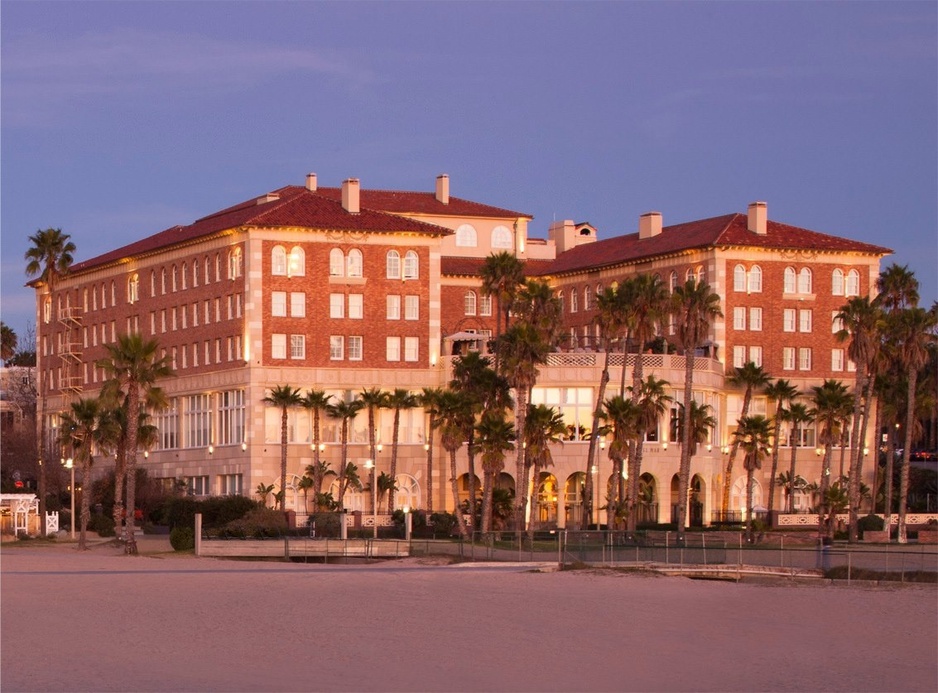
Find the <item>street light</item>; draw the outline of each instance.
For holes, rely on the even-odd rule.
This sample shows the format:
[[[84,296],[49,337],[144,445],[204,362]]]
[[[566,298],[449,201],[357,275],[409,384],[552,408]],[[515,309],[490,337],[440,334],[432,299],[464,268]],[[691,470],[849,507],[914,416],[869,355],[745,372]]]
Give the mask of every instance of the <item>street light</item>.
[[[590,520],[592,524],[597,524],[597,520],[595,514],[597,510],[598,492],[597,484],[598,480],[598,465],[592,465],[591,470],[593,477],[593,496],[591,505]]]
[[[376,500],[377,489],[376,486],[376,463],[371,459],[367,459],[365,462],[365,468],[370,470],[371,482],[371,500],[372,512],[373,534],[373,538],[377,539]]]
[[[70,537],[73,541],[75,538],[75,478],[74,463],[72,458],[68,458],[64,463],[65,467],[70,470]]]

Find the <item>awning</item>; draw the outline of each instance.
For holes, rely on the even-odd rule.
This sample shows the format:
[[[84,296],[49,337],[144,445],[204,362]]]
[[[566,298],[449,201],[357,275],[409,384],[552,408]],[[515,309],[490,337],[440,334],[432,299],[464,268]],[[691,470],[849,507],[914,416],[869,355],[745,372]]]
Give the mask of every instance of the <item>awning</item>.
[[[483,340],[484,336],[482,334],[471,332],[461,331],[445,337],[444,340],[455,341],[476,341]]]

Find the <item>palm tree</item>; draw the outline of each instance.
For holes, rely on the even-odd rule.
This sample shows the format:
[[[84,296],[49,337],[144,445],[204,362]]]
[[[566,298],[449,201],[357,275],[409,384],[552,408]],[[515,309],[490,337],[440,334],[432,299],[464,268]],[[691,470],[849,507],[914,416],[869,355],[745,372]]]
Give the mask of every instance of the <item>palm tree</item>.
[[[297,488],[303,492],[304,496],[304,509],[308,514],[309,510],[308,501],[309,495],[309,491],[314,488],[315,482],[312,477],[304,474],[297,484]]]
[[[476,351],[471,351],[453,360],[453,377],[450,383],[450,388],[465,395],[471,408],[474,420],[486,407],[485,401],[489,398],[495,372],[490,367],[490,360]],[[467,437],[468,487],[471,508],[475,505],[478,493],[476,486],[475,459],[475,427],[469,429]],[[470,534],[474,529],[474,512],[469,512],[469,528]]]
[[[527,322],[519,321],[505,332],[497,341],[497,351],[501,358],[499,365],[504,376],[515,390],[516,396],[516,408],[515,421],[516,431],[524,432],[528,401],[528,394],[536,381],[538,365],[545,362],[549,347],[542,339],[541,334]],[[524,527],[524,514],[527,501],[527,486],[525,476],[525,449],[523,445],[516,445],[517,450],[516,473],[516,530],[521,531]]]
[[[389,408],[393,409],[392,444],[390,471],[391,481],[396,484],[401,410],[411,409],[417,406],[418,398],[406,389],[396,388],[387,396],[386,403]],[[389,494],[388,505],[388,513],[392,514],[395,509],[395,502],[394,493]]]
[[[0,361],[7,362],[13,357],[16,352],[18,341],[18,337],[13,329],[0,320]]]
[[[630,292],[632,317],[630,329],[633,339],[638,343],[638,349],[633,370],[633,400],[637,395],[637,390],[644,377],[642,357],[646,344],[656,336],[658,328],[663,318],[667,314],[669,295],[665,285],[657,274],[641,273],[630,280],[632,287]]]
[[[637,515],[635,511],[638,489],[641,473],[643,442],[648,431],[657,429],[660,419],[669,409],[673,398],[665,393],[669,383],[650,374],[646,379],[640,381],[631,387],[632,402],[637,408],[636,429],[629,447],[629,487],[627,492],[628,508],[628,531],[635,531],[637,524]]]
[[[433,446],[434,432],[438,428],[440,420],[439,399],[443,391],[439,388],[423,388],[419,398],[422,407],[428,418],[425,446],[427,455],[426,468],[427,500],[427,515],[433,515]]]
[[[326,411],[332,397],[323,390],[319,389],[311,389],[302,397],[301,406],[313,412],[312,448],[313,456],[312,473],[311,477],[315,483],[313,488],[316,495],[320,494],[325,469],[321,468],[320,451],[321,441],[321,414]],[[310,472],[309,465],[306,473]]]
[[[782,409],[780,413],[781,419],[791,424],[790,442],[790,467],[787,474],[788,486],[786,493],[789,501],[788,508],[789,513],[793,512],[793,503],[796,479],[800,478],[795,474],[797,451],[799,446],[801,425],[812,421],[814,417],[814,410],[808,408],[806,404],[793,401],[787,409]],[[779,445],[779,440],[776,435],[775,442],[776,450]]]
[[[517,294],[512,311],[519,319],[527,322],[541,332],[543,340],[553,346],[557,340],[561,324],[562,306],[553,289],[546,281],[532,279],[523,284]]]
[[[481,531],[485,534],[491,532],[493,524],[493,504],[495,483],[500,473],[504,468],[504,460],[507,452],[514,448],[515,434],[514,427],[507,421],[503,410],[492,409],[484,412],[476,428],[483,469],[483,485]]]
[[[870,374],[880,339],[882,315],[878,307],[867,297],[853,297],[842,307],[836,318],[844,327],[835,334],[839,341],[849,341],[848,354],[857,366],[856,386],[853,400],[852,427],[850,439],[855,447],[851,455],[849,471],[848,497],[850,501],[849,514],[849,541],[854,544],[858,539],[858,521],[860,466],[862,462],[863,440],[865,429],[861,431],[861,418],[865,402],[867,415],[871,404],[870,399],[871,385]]]
[[[907,377],[906,413],[905,424],[905,440],[900,470],[898,543],[902,544],[907,543],[906,524],[906,517],[910,459],[915,421],[916,390],[919,372],[926,364],[928,357],[928,346],[936,342],[936,327],[938,327],[938,303],[929,310],[919,307],[904,308],[895,314],[895,319],[891,321],[890,328],[899,344],[898,357]]]
[[[754,472],[761,468],[763,458],[766,454],[771,432],[770,422],[762,415],[741,417],[733,438],[740,444],[745,454],[744,465],[747,474],[746,491],[746,536],[747,542],[751,542],[753,538],[752,529],[753,511],[753,484]]]
[[[815,421],[819,424],[820,431],[818,437],[818,442],[824,445],[820,490],[820,496],[822,504],[822,515],[826,514],[827,492],[830,487],[830,469],[833,444],[839,436],[843,418],[843,412],[852,403],[847,387],[839,381],[828,379],[819,386],[811,387]],[[827,527],[827,535],[831,536],[833,527]]]
[[[806,480],[799,475],[793,475],[788,471],[779,472],[776,482],[783,489],[787,502],[788,512],[792,512],[794,494],[795,490],[804,490],[807,485]]]
[[[262,483],[259,483],[255,490],[256,495],[258,495],[262,504],[266,507],[267,497],[274,491],[275,485],[271,484],[267,485]]]
[[[524,283],[524,262],[505,250],[497,253],[493,253],[486,257],[480,271],[483,292],[494,297],[496,302],[496,324],[495,341],[497,342],[502,333],[501,320],[504,315],[505,331],[508,327],[509,315],[519,288]]]
[[[398,484],[390,473],[381,472],[376,481],[378,492],[379,500],[383,500],[384,496],[387,495],[387,506],[389,514],[393,512],[392,506],[395,492],[398,488]]]
[[[373,466],[373,471],[377,471],[378,462],[377,439],[377,429],[376,422],[378,410],[386,406],[388,395],[379,388],[364,389],[360,394],[359,398],[367,412],[368,420],[369,451]],[[371,493],[372,515],[377,513],[377,494],[373,488]]]
[[[709,405],[699,403],[695,400],[691,400],[690,405],[691,409],[689,419],[690,420],[691,432],[689,439],[691,447],[689,457],[692,459],[696,455],[699,445],[706,442],[710,437],[712,430],[716,427],[717,423],[715,417],[710,413],[712,409]],[[683,420],[682,410],[684,405],[681,403],[678,404],[681,415],[680,420]],[[683,441],[683,435],[679,436]]]
[[[885,311],[890,313],[904,308],[917,306],[919,302],[919,282],[907,265],[900,266],[894,263],[882,270],[877,280],[877,287],[879,292],[874,302]]]
[[[461,537],[466,541],[469,537],[467,527],[460,509],[457,474],[456,454],[459,448],[467,438],[469,428],[473,427],[474,421],[471,404],[465,395],[450,389],[446,389],[440,395],[437,402],[439,410],[439,426],[441,434],[441,443],[450,456],[451,486],[454,502],[457,525]]]
[[[675,287],[672,297],[671,311],[675,324],[675,342],[683,349],[685,356],[685,378],[683,402],[692,401],[693,372],[696,349],[701,346],[708,336],[712,320],[722,316],[719,294],[714,293],[706,282],[697,282],[693,278],[681,286]],[[689,437],[691,433],[690,407],[685,407],[683,414],[683,436],[679,474],[678,527],[678,541],[684,542],[687,491],[690,478],[690,453],[691,447]]]
[[[73,259],[72,253],[77,249],[70,240],[70,236],[55,228],[48,228],[38,231],[27,239],[31,245],[25,253],[26,266],[25,271],[27,277],[34,277],[37,285],[45,285],[50,313],[52,308],[57,280],[69,272]],[[41,362],[41,350],[37,350],[37,374],[39,381],[40,415],[39,438],[39,478],[38,482],[39,500],[39,511],[42,536],[46,534],[46,468],[44,461],[47,452],[46,427],[47,422],[46,405],[49,385],[47,376],[54,370]]]
[[[772,465],[767,508],[769,520],[773,517],[774,507],[775,487],[780,451],[780,435],[781,423],[784,419],[783,414],[786,404],[791,403],[799,394],[799,390],[788,380],[782,378],[770,383],[763,388],[764,394],[771,400],[776,401],[776,410],[773,419],[773,426]]]
[[[525,420],[524,439],[527,446],[527,456],[533,468],[534,490],[532,496],[532,519],[528,526],[528,540],[532,542],[536,519],[539,515],[539,493],[540,475],[542,470],[553,465],[553,460],[551,452],[551,444],[563,444],[563,437],[566,433],[566,425],[562,414],[554,408],[541,404],[529,406],[529,410]]]
[[[147,401],[159,400],[157,381],[174,375],[166,356],[158,356],[159,347],[157,340],[146,340],[138,333],[119,335],[116,343],[105,345],[108,356],[97,364],[104,372],[107,379],[101,393],[107,402],[126,401],[127,425],[125,433],[126,475],[132,481],[136,476],[136,457],[141,407],[145,410]],[[137,554],[135,535],[135,483],[126,483],[126,524],[125,553]]]
[[[613,439],[609,447],[608,455],[612,463],[612,482],[607,488],[606,504],[607,526],[612,527],[615,518],[628,512],[624,495],[624,464],[629,452],[629,444],[638,434],[639,421],[642,413],[639,406],[631,400],[620,395],[616,395],[604,402],[605,418],[613,432]]]
[[[280,476],[280,488],[283,494],[279,499],[279,506],[281,510],[285,510],[284,502],[285,500],[289,423],[289,409],[302,405],[303,401],[299,388],[294,388],[289,385],[278,385],[270,390],[269,394],[263,398],[263,402],[279,409],[281,414],[281,453]]]
[[[127,448],[126,439],[128,428],[126,424],[127,406],[125,401],[117,405],[109,408],[110,416],[114,418],[119,429],[119,438],[116,448],[114,474],[115,480],[113,517],[119,542],[123,540],[122,529],[125,511],[123,500],[125,491]],[[161,388],[154,388],[147,392],[145,406],[139,411],[137,434],[138,443],[137,448],[148,450],[157,443],[159,434],[157,427],[151,423],[148,410],[157,411],[167,407],[168,400]]]
[[[727,379],[727,383],[735,387],[744,387],[744,394],[740,414],[740,420],[747,417],[754,392],[763,389],[771,383],[771,377],[761,366],[757,366],[752,362],[746,362],[744,366],[735,368],[732,373]],[[740,440],[735,436],[727,460],[723,482],[723,487],[721,511],[725,517],[729,507],[729,498],[732,481],[732,472]]]
[[[314,500],[316,500],[322,492],[322,485],[327,474],[334,474],[330,469],[329,463],[323,460],[319,460],[307,465],[305,470],[304,477],[312,480],[311,489],[313,493]]]
[[[339,496],[336,500],[339,510],[344,510],[344,493],[347,486],[345,478],[349,465],[348,458],[349,424],[364,406],[361,400],[357,398],[350,401],[342,400],[334,404],[328,404],[326,408],[327,413],[330,417],[341,421],[341,459],[339,465],[338,483],[339,487]]]
[[[78,464],[81,471],[82,487],[86,492],[82,494],[80,518],[79,550],[86,550],[86,535],[90,512],[91,485],[90,472],[93,462],[93,454],[95,450],[106,455],[118,441],[119,433],[117,422],[113,419],[109,410],[103,407],[99,399],[81,399],[71,404],[70,410],[62,416],[59,434],[59,443],[73,452],[74,461]]]

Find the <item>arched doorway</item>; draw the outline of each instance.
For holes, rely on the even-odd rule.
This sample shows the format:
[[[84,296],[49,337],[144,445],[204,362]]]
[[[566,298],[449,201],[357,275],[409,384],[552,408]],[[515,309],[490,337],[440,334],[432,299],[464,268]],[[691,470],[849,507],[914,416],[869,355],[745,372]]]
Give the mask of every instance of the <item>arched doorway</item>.
[[[552,474],[548,472],[541,472],[537,487],[538,501],[538,516],[535,520],[535,526],[556,525],[557,519],[559,487],[556,477]]]
[[[651,474],[646,472],[641,475],[639,479],[639,486],[636,506],[637,520],[637,526],[658,523],[658,504],[657,483],[655,479]]]
[[[747,520],[746,493],[746,476],[741,476],[735,480],[731,488],[730,505],[731,515],[736,519],[743,522]],[[752,501],[755,518],[758,517],[760,513],[765,511],[763,503],[763,491],[761,485],[758,480],[753,478]]]
[[[469,500],[469,473],[464,473],[459,476],[457,481],[459,501],[460,507]],[[483,490],[482,483],[478,476],[475,476],[476,501],[480,502]]]
[[[578,527],[582,526],[585,497],[585,488],[586,474],[583,472],[576,472],[567,478],[564,489],[564,502],[566,527]]]
[[[688,508],[689,516],[689,526],[694,527],[702,527],[704,524],[704,510],[705,488],[704,479],[698,474],[694,474],[690,483]]]
[[[400,474],[396,476],[396,483],[395,500],[394,507],[398,510],[402,510],[406,507],[412,510],[421,507],[421,493],[418,481],[412,476],[408,474]]]
[[[371,512],[370,499],[366,502],[366,495],[363,490],[350,486],[346,491],[343,500],[343,506],[346,511],[351,512]],[[339,495],[339,481],[337,476],[330,486],[330,492],[335,500],[338,501]]]

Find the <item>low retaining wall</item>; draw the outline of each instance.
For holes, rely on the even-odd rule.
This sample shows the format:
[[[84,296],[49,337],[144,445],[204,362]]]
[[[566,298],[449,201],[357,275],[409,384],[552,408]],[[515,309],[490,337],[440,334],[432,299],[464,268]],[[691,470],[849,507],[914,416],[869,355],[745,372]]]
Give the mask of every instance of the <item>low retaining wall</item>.
[[[344,541],[340,540],[320,539],[290,538],[286,540],[286,548],[284,539],[234,539],[230,540],[216,539],[208,540],[198,536],[195,543],[195,552],[198,557],[283,557],[288,556],[292,558],[314,557],[319,558],[397,558],[410,556],[410,546],[408,542],[396,540],[376,540],[356,539]]]

